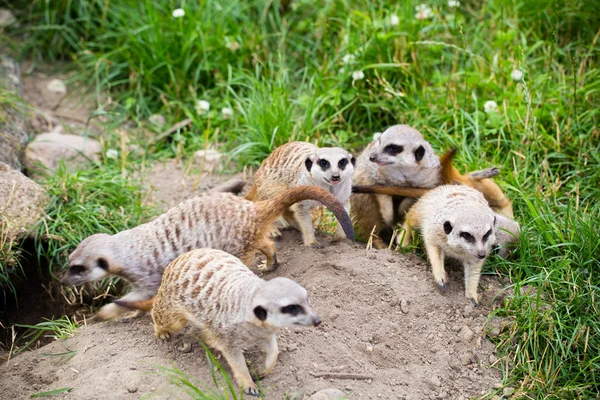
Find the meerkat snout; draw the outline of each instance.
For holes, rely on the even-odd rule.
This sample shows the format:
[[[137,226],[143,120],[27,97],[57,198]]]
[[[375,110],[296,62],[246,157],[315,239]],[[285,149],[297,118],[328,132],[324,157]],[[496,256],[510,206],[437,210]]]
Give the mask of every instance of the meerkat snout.
[[[263,289],[255,298],[253,302],[253,311],[256,317],[264,324],[277,328],[300,326],[317,326],[322,322],[317,314],[311,307],[307,291],[297,283],[287,278],[279,277],[266,282]]]

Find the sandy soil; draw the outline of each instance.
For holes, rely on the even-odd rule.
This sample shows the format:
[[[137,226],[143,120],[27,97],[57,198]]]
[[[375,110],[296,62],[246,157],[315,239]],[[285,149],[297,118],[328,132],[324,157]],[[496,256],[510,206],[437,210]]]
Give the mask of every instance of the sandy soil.
[[[280,275],[294,279],[307,288],[313,304],[324,322],[317,328],[284,329],[279,335],[280,358],[274,372],[263,380],[262,385],[266,398],[281,399],[288,395],[304,398],[323,388],[338,388],[352,398],[402,399],[464,399],[481,396],[500,382],[500,372],[491,365],[497,361],[494,345],[484,335],[492,326],[486,326],[487,314],[502,301],[500,283],[493,277],[483,277],[480,287],[482,305],[474,309],[464,295],[461,268],[450,269],[451,284],[443,294],[436,289],[427,263],[413,254],[400,254],[385,250],[365,250],[364,244],[333,243],[320,250],[303,248],[298,231],[286,230],[277,244],[281,266],[275,272],[265,275],[266,280]],[[189,328],[165,344],[154,338],[150,316],[113,322],[91,323],[79,329],[75,337],[56,341],[37,350],[21,354],[0,367],[0,385],[3,389],[2,398],[23,399],[37,392],[69,387],[72,392],[53,397],[60,399],[90,399],[185,398],[163,375],[157,374],[158,366],[176,366],[200,381],[210,384],[211,378],[204,351],[194,338],[194,328]],[[149,185],[155,189],[154,200],[166,207],[194,194],[194,177],[184,175],[186,167],[171,161],[148,170]],[[259,350],[252,348],[247,357],[255,366],[263,362]],[[69,351],[76,351],[73,357],[51,356]],[[361,374],[363,379],[350,379],[342,374]],[[329,239],[321,234],[320,240],[328,244]],[[216,183],[203,181],[208,188]]]

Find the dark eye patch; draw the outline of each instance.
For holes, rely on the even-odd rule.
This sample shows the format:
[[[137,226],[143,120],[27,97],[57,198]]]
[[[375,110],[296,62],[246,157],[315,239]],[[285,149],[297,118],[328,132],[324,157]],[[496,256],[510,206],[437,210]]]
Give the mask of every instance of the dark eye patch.
[[[99,267],[104,270],[107,271],[108,271],[109,267],[107,260],[104,258],[99,258],[97,261]]]
[[[414,153],[415,155],[415,160],[418,162],[422,160],[425,154],[425,149],[423,146],[419,146],[415,151]]]
[[[317,162],[320,167],[324,170],[328,168],[329,168],[330,164],[329,161],[328,161],[324,159],[321,159]]]
[[[79,275],[84,272],[85,272],[86,269],[85,266],[81,265],[74,265],[69,268],[69,272],[70,274]]]
[[[388,145],[384,148],[383,152],[391,155],[395,155],[401,153],[403,150],[403,146],[391,144],[389,145]]]
[[[345,159],[341,159],[338,163],[338,165],[340,169],[344,169],[347,164],[348,164],[348,160],[344,158]]]
[[[302,306],[296,304],[292,304],[281,308],[281,312],[285,314],[291,314],[292,316],[296,316],[301,313],[304,313],[304,310]]]
[[[470,233],[466,232],[461,232],[460,235],[460,237],[464,238],[467,242],[472,243],[476,242],[475,241],[475,239]]]
[[[492,232],[491,228],[483,237],[483,241],[486,242],[489,238]]]

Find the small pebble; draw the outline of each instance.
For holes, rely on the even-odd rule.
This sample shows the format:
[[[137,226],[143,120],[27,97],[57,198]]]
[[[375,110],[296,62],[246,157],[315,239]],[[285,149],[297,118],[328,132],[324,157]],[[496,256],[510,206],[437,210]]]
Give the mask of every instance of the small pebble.
[[[298,345],[295,343],[291,343],[293,344],[288,345],[286,349],[287,349],[288,352],[292,352],[298,349]]]
[[[407,313],[409,312],[408,303],[405,299],[401,300],[400,305],[401,311],[406,314]]]
[[[463,354],[459,357],[462,365],[467,365],[471,364],[471,353],[468,352]]]
[[[374,349],[372,345],[371,347],[370,345],[366,347],[366,351],[370,353],[372,353]]]
[[[466,317],[470,316],[473,312],[474,310],[473,306],[469,305],[467,305],[466,307],[465,305],[463,312],[463,316]]]
[[[474,335],[473,331],[467,326],[464,326],[460,331],[458,334],[458,337],[464,342],[469,342],[473,339]]]
[[[133,382],[130,382],[127,386],[126,388],[129,393],[135,393],[139,390],[138,389],[137,383]]]
[[[425,382],[429,389],[431,390],[435,390],[441,386],[441,382],[439,378],[436,376],[434,375],[430,377],[425,379]]]
[[[191,343],[187,342],[185,342],[179,346],[178,345],[177,350],[182,353],[189,353],[192,351],[192,347]]]
[[[488,359],[488,360],[490,364],[494,364],[498,359],[496,355],[491,354]]]

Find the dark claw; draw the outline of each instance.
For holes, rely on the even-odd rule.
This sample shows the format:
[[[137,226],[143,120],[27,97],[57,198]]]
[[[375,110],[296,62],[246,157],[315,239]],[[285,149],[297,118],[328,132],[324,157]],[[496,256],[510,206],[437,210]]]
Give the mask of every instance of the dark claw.
[[[311,245],[311,247],[314,249],[323,249],[324,247],[325,246],[319,243],[316,243]]]
[[[447,282],[443,282],[442,284],[438,284],[437,286],[439,291],[443,293],[447,292],[448,286]]]
[[[257,389],[251,388],[245,392],[245,394],[256,397],[260,397],[260,393]]]
[[[470,299],[474,307],[476,307],[480,304],[474,299],[472,298]]]

